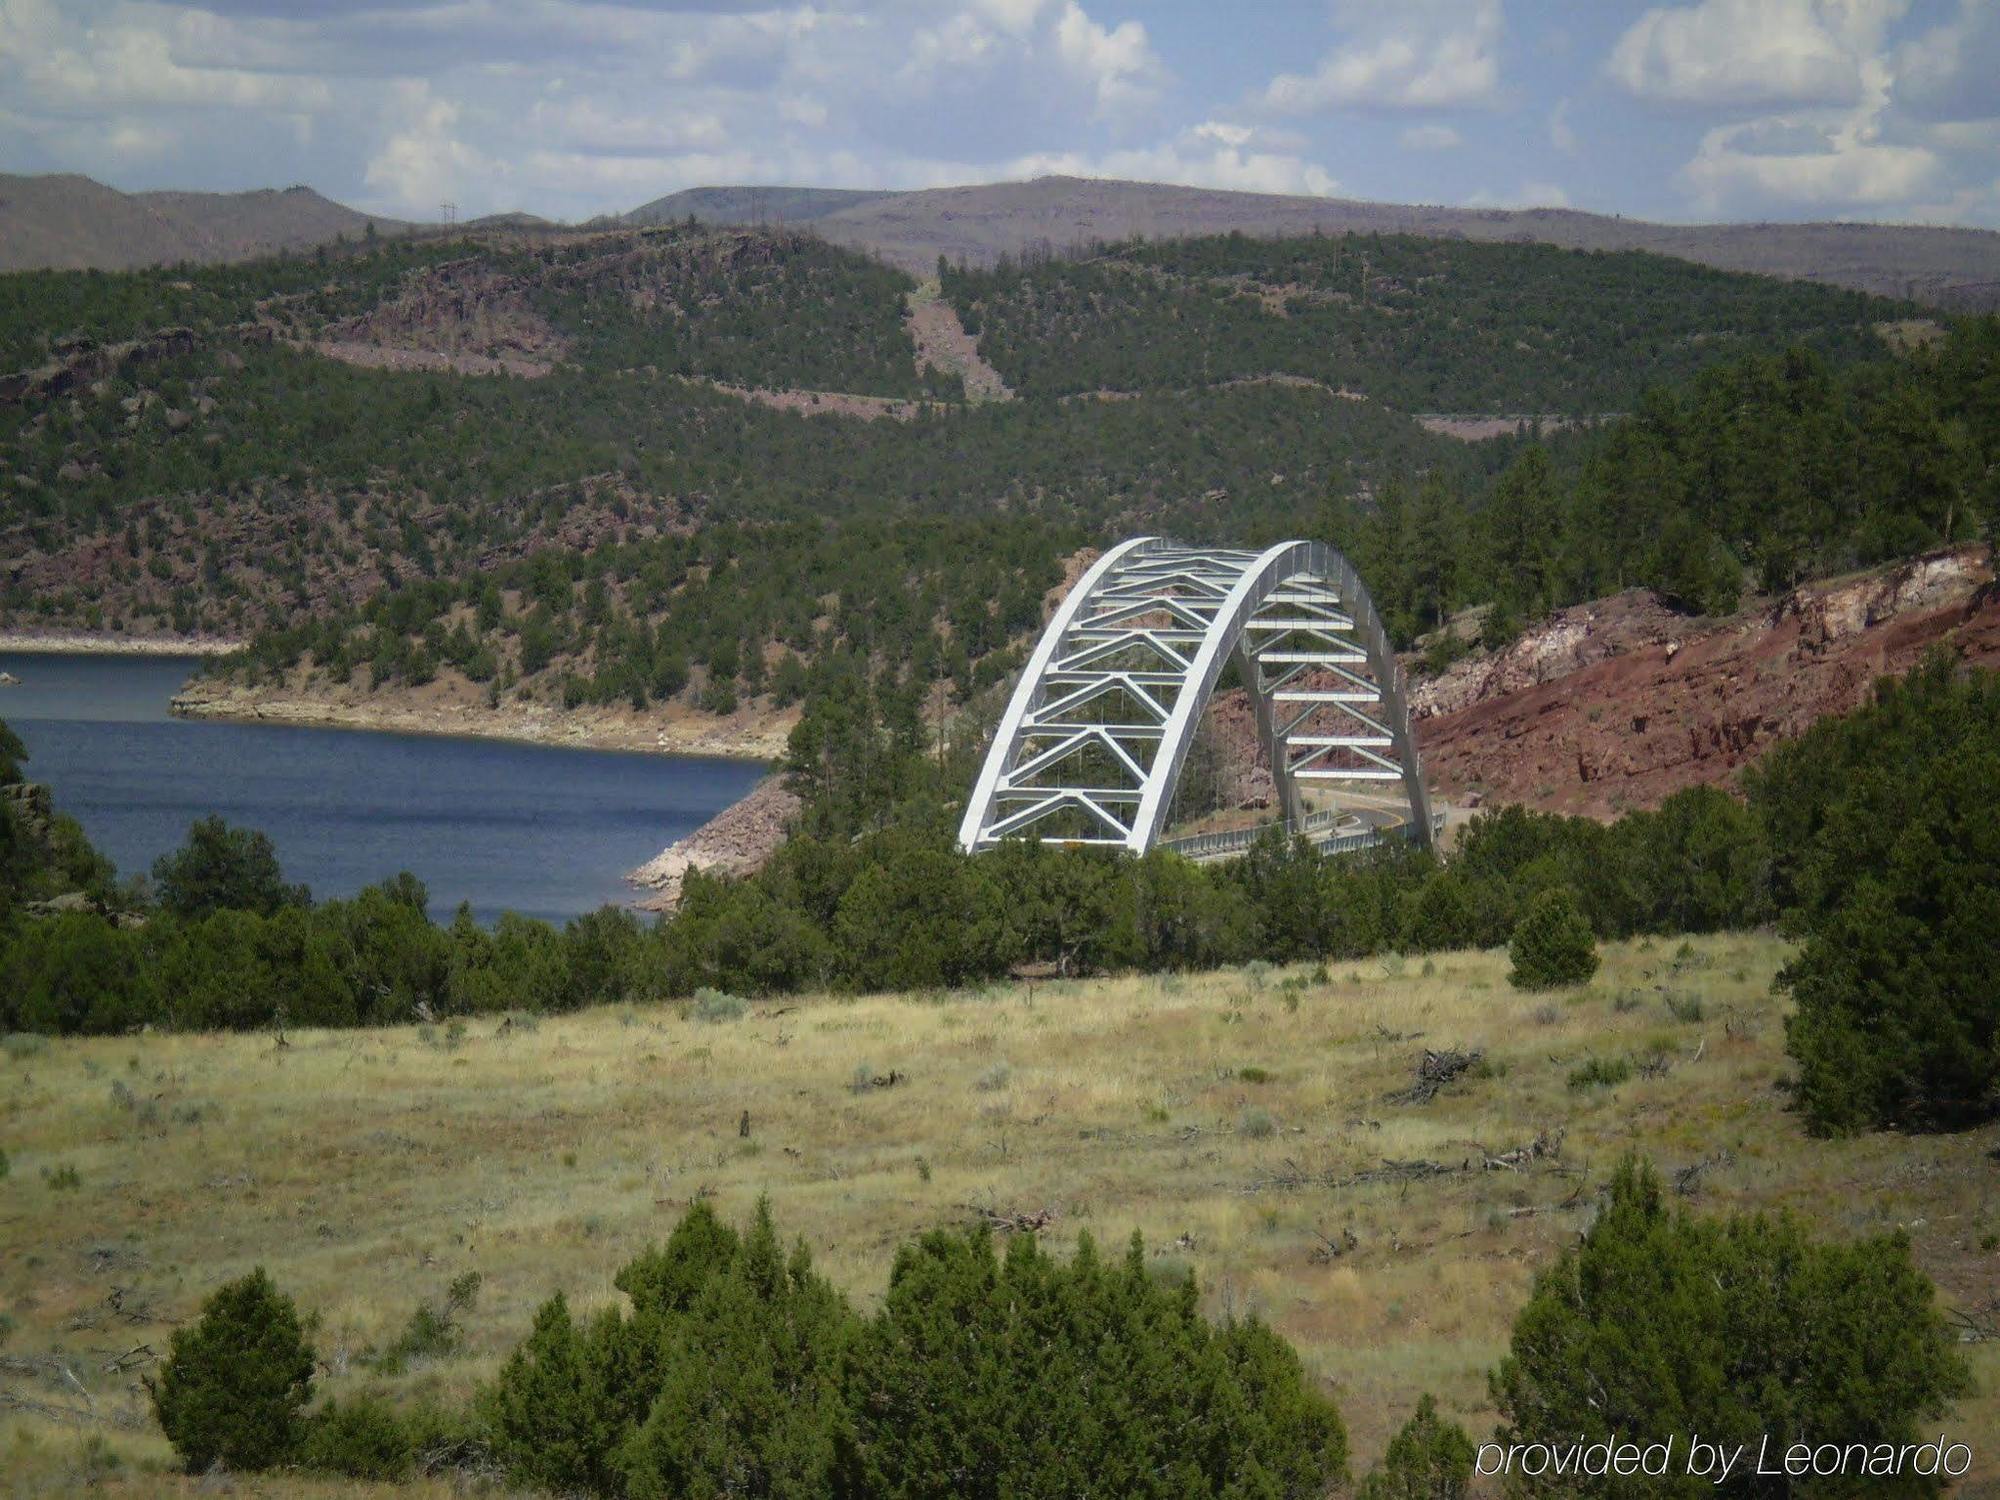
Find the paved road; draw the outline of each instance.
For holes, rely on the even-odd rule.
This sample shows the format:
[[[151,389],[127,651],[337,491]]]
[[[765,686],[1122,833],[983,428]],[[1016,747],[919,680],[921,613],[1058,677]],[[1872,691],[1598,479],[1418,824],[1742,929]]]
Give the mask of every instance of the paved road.
[[[1337,845],[1336,853],[1370,844],[1409,824],[1409,807],[1395,798],[1353,792],[1341,797],[1339,819],[1315,823],[1305,830],[1305,835],[1314,845]],[[1164,841],[1162,847],[1172,848],[1198,862],[1236,858],[1270,825],[1265,825]]]

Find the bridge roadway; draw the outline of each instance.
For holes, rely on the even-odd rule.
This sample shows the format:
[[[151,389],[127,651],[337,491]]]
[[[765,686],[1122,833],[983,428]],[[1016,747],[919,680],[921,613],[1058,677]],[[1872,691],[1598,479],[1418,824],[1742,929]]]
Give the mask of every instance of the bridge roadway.
[[[1406,803],[1350,792],[1343,807],[1308,814],[1297,829],[1326,856],[1351,852],[1393,841],[1399,834],[1407,837],[1410,813]],[[1241,856],[1260,835],[1279,824],[1267,823],[1247,827],[1165,839],[1158,844],[1198,862],[1209,862]],[[1441,813],[1434,816],[1434,831],[1443,824]]]

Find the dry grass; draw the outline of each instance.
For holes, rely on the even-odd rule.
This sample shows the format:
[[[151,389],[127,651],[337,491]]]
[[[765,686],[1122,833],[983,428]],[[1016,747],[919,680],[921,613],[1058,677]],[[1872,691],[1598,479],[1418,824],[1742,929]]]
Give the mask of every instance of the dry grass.
[[[67,1040],[0,1062],[0,1113],[13,1172],[0,1188],[0,1296],[15,1325],[5,1356],[64,1355],[102,1416],[139,1424],[102,1428],[124,1465],[112,1493],[172,1491],[134,1376],[103,1373],[106,1356],[165,1338],[215,1285],[260,1263],[323,1320],[317,1341],[335,1393],[372,1381],[360,1361],[462,1270],[485,1276],[465,1354],[382,1383],[462,1400],[526,1329],[535,1304],[559,1287],[587,1305],[613,1296],[611,1274],[701,1194],[738,1219],[769,1193],[785,1234],[804,1234],[824,1267],[865,1305],[880,1293],[894,1245],[977,1207],[1055,1211],[1058,1244],[1085,1229],[1116,1247],[1140,1229],[1153,1255],[1192,1264],[1216,1308],[1257,1309],[1293,1340],[1338,1397],[1365,1468],[1426,1388],[1479,1433],[1494,1422],[1483,1382],[1536,1271],[1585,1226],[1590,1198],[1623,1151],[1642,1148],[1668,1170],[1715,1158],[1694,1201],[1704,1209],[1789,1207],[1836,1236],[1905,1228],[1948,1305],[1972,1306],[1993,1293],[2000,1208],[1991,1191],[1996,1133],[1816,1143],[1784,1108],[1781,1012],[1767,990],[1784,948],[1768,937],[1612,946],[1592,987],[1551,1000],[1510,991],[1501,953],[1339,965],[1327,979],[1261,966],[1198,976],[998,987],[980,993],[763,1005],[739,1021],[703,1022],[670,1010],[608,1010],[514,1026],[292,1034]],[[0,1415],[0,1465],[23,1496],[81,1483],[79,1438],[55,1423]],[[1425,1105],[1389,1104],[1425,1045],[1484,1048],[1487,1063]],[[1963,1439],[2000,1430],[2000,1359],[1992,1343],[1972,1347],[1982,1389],[1947,1425]],[[1587,1060],[1657,1057],[1669,1070],[1608,1088],[1571,1089],[1569,1075]],[[1334,1185],[1387,1159],[1472,1167],[1427,1180]],[[1560,1129],[1560,1160],[1507,1172],[1478,1163]],[[47,1404],[84,1404],[66,1379],[6,1374],[0,1389]],[[250,1490],[267,1496],[369,1493],[278,1478]],[[1993,1480],[2000,1452],[1978,1439],[1978,1474]],[[57,1189],[43,1176],[66,1167],[80,1183]]]

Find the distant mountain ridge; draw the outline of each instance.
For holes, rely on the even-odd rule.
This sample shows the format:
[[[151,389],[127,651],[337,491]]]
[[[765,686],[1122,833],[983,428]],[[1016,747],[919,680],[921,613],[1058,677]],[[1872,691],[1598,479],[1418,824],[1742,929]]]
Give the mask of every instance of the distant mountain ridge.
[[[937,257],[986,266],[1002,255],[1063,251],[1099,241],[1228,233],[1376,232],[1477,240],[1538,242],[1579,249],[1651,251],[1723,269],[1810,280],[1965,310],[2000,307],[2000,233],[1987,230],[1848,223],[1665,224],[1558,208],[1494,209],[1376,203],[1358,200],[1273,195],[1111,180],[1046,177],[1031,181],[935,189],[878,197],[828,213],[814,221],[816,232],[921,274],[933,270]]]
[[[1048,177],[1025,181],[911,191],[744,185],[707,186],[679,191],[584,227],[633,227],[694,219],[705,224],[792,223],[921,275],[939,258],[987,266],[1003,255],[1062,253],[1103,241],[1216,234],[1389,233],[1489,241],[1537,242],[1582,249],[1651,251],[1723,269],[1812,280],[1957,310],[2000,309],[2000,234],[1989,230],[1833,222],[1671,225],[1560,208],[1486,209],[1265,194],[1103,179]],[[45,267],[119,269],[161,264],[239,260],[359,236],[371,222],[384,235],[434,227],[366,215],[302,187],[241,193],[122,193],[83,176],[0,176],[0,272]],[[530,214],[504,214],[467,227],[553,228]]]
[[[414,227],[406,222],[360,213],[302,186],[235,193],[173,192],[123,193],[80,175],[21,176],[0,174],[0,271],[36,269],[125,269],[182,262],[209,263],[240,260],[361,236],[372,223],[380,234],[403,233]]]
[[[878,200],[900,196],[891,190],[744,186],[688,188],[652,201],[623,214],[608,216],[608,222],[630,227],[680,222],[692,218],[701,224],[724,225],[774,223],[803,224],[816,222],[838,212],[859,208]]]

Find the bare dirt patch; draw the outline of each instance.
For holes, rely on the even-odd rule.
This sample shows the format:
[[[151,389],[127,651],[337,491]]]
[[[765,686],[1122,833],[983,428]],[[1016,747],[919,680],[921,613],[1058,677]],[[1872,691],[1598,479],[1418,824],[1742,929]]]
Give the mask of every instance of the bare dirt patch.
[[[549,363],[522,358],[500,358],[470,353],[455,354],[349,341],[321,340],[309,346],[319,354],[357,367],[407,371],[425,370],[473,376],[506,375],[529,379],[548,375],[553,367]]]
[[[1555,414],[1452,414],[1428,413],[1415,415],[1414,420],[1428,431],[1465,442],[1476,442],[1513,434],[1538,426],[1543,432],[1554,432],[1573,426],[1584,420]],[[1588,420],[1609,420],[1605,416]]]
[[[940,296],[935,282],[926,282],[906,300],[906,325],[916,346],[916,358],[920,369],[927,366],[962,377],[968,398],[977,401],[1013,399],[1013,392],[999,372],[982,357],[976,340],[966,332],[954,308]]]

